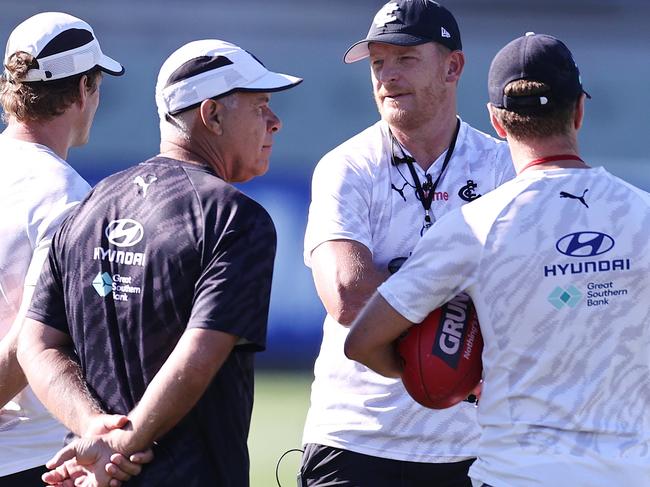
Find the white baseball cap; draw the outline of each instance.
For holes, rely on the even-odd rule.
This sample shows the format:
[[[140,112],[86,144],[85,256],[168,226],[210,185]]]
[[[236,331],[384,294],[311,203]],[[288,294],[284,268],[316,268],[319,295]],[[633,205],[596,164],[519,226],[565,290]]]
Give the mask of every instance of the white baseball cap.
[[[79,74],[96,67],[109,74],[119,76],[124,73],[124,68],[120,63],[102,53],[99,43],[90,25],[80,19],[65,13],[55,12],[45,12],[30,17],[15,28],[9,37],[5,51],[4,64],[6,65],[13,54],[22,51],[32,55],[38,63],[38,69],[30,69],[20,81],[26,82],[35,81],[50,81],[64,78]]]
[[[156,87],[156,102],[161,119],[167,114],[172,115],[199,105],[202,101],[219,96],[224,96],[236,91],[265,92],[273,92],[285,90],[295,86],[302,82],[301,78],[269,71],[258,59],[240,47],[225,41],[212,39],[189,42],[170,55],[160,69]]]

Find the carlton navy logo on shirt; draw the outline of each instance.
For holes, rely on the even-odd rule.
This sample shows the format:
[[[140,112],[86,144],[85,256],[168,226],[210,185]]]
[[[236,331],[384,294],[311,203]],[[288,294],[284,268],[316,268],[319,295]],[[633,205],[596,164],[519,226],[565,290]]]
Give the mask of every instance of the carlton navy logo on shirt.
[[[111,244],[120,247],[130,247],[141,241],[144,235],[144,229],[140,223],[131,219],[121,219],[111,221],[107,226],[105,230],[105,234]]]
[[[463,200],[469,202],[473,201],[481,196],[481,194],[476,194],[474,191],[477,187],[479,185],[472,180],[467,180],[467,184],[461,188],[458,192],[458,196]]]
[[[390,2],[383,6],[377,13],[374,18],[373,22],[376,27],[385,27],[387,23],[399,21],[395,13],[399,10],[399,6],[395,2]]]

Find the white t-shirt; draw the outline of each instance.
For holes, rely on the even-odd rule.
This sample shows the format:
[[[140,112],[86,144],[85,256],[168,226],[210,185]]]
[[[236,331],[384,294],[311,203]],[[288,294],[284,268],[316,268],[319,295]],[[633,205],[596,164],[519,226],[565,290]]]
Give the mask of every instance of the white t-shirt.
[[[302,442],[332,446],[374,456],[405,461],[432,462],[457,461],[475,456],[478,434],[475,407],[467,402],[446,410],[434,411],[418,405],[406,392],[400,380],[388,379],[345,357],[343,347],[348,330],[328,315],[324,323],[324,335],[320,353],[315,365],[315,378],[312,388],[311,401]],[[424,209],[416,196],[411,175],[405,163],[391,165],[391,142],[386,122],[378,122],[327,154],[315,169],[312,186],[312,199],[305,239],[305,262],[309,267],[311,252],[321,243],[336,239],[347,239],[362,243],[371,251],[375,266],[385,269],[393,258],[408,257],[419,239],[424,220]],[[434,219],[466,203],[471,197],[486,193],[514,176],[511,160],[506,144],[474,129],[463,121],[449,164],[436,189],[431,208]],[[429,169],[433,182],[437,178],[446,152]],[[414,163],[420,182],[425,182],[425,172]],[[398,157],[402,155],[399,146],[394,149]]]
[[[469,472],[476,486],[484,482],[498,487],[557,486],[577,487],[650,486],[650,244],[650,195],[599,169],[529,170],[480,200],[444,217],[425,235],[405,265],[378,289],[381,295],[402,315],[414,323],[463,290],[469,293],[476,307],[485,344],[483,353],[484,385],[478,410],[481,429],[479,457]]]
[[[34,286],[46,257],[53,234],[71,210],[90,190],[89,185],[63,160],[45,146],[19,141],[0,134],[0,204],[3,214],[0,220],[0,326],[0,339],[7,334],[20,308],[24,286]],[[45,409],[28,386],[5,407],[5,412],[0,415],[0,477],[43,465],[62,445],[66,430]]]

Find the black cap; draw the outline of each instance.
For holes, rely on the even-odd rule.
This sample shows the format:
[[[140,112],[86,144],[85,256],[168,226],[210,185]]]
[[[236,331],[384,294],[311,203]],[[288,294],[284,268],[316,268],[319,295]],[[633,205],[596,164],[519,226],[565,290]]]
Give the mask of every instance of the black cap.
[[[568,47],[554,36],[529,33],[512,41],[499,51],[491,63],[488,79],[489,102],[496,107],[516,112],[523,111],[527,113],[550,109],[575,101],[580,94],[584,93],[591,98],[583,89],[579,70]],[[505,95],[505,89],[508,84],[517,80],[527,80],[540,82],[549,86],[548,92],[533,96],[524,96],[510,97]]]
[[[434,1],[428,0],[395,0],[387,3],[378,11],[374,18],[366,38],[353,44],[346,52],[344,56],[344,63],[353,63],[369,56],[368,42],[377,42],[405,46],[412,46],[432,42],[436,42],[445,46],[452,50],[461,50],[462,46],[459,28],[455,19],[449,10]]]

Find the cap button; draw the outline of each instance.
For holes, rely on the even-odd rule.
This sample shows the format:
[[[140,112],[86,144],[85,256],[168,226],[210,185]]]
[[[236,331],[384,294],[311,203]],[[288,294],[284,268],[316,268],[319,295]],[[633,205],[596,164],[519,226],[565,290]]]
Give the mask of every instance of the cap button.
[[[531,36],[535,35],[535,32],[529,31],[530,32],[526,32],[525,35],[526,36]]]

